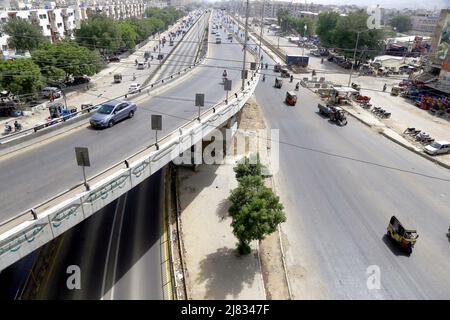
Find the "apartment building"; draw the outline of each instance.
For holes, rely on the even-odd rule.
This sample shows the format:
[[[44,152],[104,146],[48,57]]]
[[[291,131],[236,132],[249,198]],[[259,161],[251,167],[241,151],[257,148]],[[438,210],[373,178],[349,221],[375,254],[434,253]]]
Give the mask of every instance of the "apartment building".
[[[422,13],[424,14],[419,14],[411,16],[412,30],[412,31],[416,31],[421,33],[432,34],[433,34],[436,28],[437,24],[439,20],[439,16],[433,13]]]

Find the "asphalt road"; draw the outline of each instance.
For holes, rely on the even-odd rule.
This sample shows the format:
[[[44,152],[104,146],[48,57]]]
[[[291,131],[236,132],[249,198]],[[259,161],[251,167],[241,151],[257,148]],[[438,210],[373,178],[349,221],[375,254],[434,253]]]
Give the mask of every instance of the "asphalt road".
[[[278,192],[286,209],[287,221],[283,226],[287,264],[294,298],[365,299],[450,299],[450,243],[445,235],[450,223],[450,173],[446,170],[388,140],[349,116],[349,124],[344,127],[335,126],[317,113],[318,97],[307,89],[300,87],[297,105],[293,108],[283,103],[286,91],[294,89],[294,84],[285,79],[282,89],[274,89],[274,72],[268,69],[265,82],[260,82],[255,93],[270,128],[279,130],[280,143],[279,170],[275,175]],[[386,229],[391,215],[396,215],[407,228],[417,228],[419,238],[411,256],[407,256],[386,238]],[[367,280],[379,266],[381,289],[368,289]],[[448,181],[426,177],[422,175],[434,176]],[[264,61],[274,64],[265,54]]]
[[[161,254],[162,250],[162,202],[164,197],[161,170],[146,180],[137,187],[102,209],[97,213],[68,231],[63,236],[63,240],[52,264],[53,268],[50,272],[50,276],[38,298],[42,299],[61,299],[65,300],[80,299],[98,300],[145,299],[159,300],[163,299]],[[66,283],[68,277],[67,268],[73,265],[80,267],[81,281],[81,290],[68,290]]]
[[[241,63],[238,58],[242,53],[242,48],[234,42],[230,44],[209,44],[209,55],[215,59],[208,59],[204,65],[193,71],[193,77],[179,85],[172,87],[160,95],[138,103],[138,109],[134,118],[119,123],[110,129],[98,130],[83,127],[67,134],[63,134],[57,139],[45,144],[29,148],[7,157],[0,159],[0,181],[5,183],[0,184],[0,222],[43,201],[49,197],[70,187],[82,181],[82,174],[80,168],[76,166],[74,147],[79,146],[89,147],[91,166],[85,171],[88,177],[107,168],[153,142],[154,136],[150,129],[150,114],[163,114],[163,129],[160,136],[167,134],[189,120],[195,117],[198,111],[194,104],[195,93],[205,92],[205,109],[213,105],[225,97],[222,84],[222,71],[226,68],[231,79],[236,86],[239,82]],[[221,30],[222,40],[226,38],[225,32]],[[194,52],[188,53],[193,56]],[[234,59],[238,61],[228,61]]]

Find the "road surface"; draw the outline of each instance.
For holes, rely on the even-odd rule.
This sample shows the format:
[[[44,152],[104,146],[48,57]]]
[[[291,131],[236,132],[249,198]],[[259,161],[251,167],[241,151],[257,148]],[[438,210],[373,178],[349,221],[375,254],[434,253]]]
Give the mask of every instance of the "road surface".
[[[268,70],[265,82],[260,82],[255,93],[270,128],[279,130],[280,144],[279,171],[275,176],[279,194],[286,210],[287,220],[283,227],[287,263],[294,299],[326,298],[333,299],[450,299],[450,243],[445,235],[450,221],[450,173],[446,170],[388,140],[349,116],[349,125],[342,127],[337,126],[318,114],[317,110],[318,97],[307,89],[300,87],[297,105],[292,108],[283,103],[287,90],[294,90],[294,83],[284,82],[282,89],[274,89],[274,71]],[[417,228],[419,239],[412,255],[408,257],[386,238],[386,228],[391,215],[395,215],[409,228]],[[367,282],[374,284],[369,276],[380,270],[381,289],[368,289]],[[266,54],[263,60],[273,63]],[[436,177],[431,179],[420,174]]]

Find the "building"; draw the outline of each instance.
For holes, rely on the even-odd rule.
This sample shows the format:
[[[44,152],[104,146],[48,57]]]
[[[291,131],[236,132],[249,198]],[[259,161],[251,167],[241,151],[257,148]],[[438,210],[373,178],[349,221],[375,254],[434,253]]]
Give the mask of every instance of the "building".
[[[432,44],[429,56],[430,63],[427,71],[423,78],[427,77],[429,81],[426,85],[430,88],[445,94],[446,96],[450,95],[450,9],[445,9],[441,11],[435,31],[432,40]]]
[[[433,34],[436,28],[439,18],[439,16],[433,13],[425,13],[421,14],[417,14],[410,17],[412,25],[412,26],[411,30],[414,31],[419,32],[423,34]]]

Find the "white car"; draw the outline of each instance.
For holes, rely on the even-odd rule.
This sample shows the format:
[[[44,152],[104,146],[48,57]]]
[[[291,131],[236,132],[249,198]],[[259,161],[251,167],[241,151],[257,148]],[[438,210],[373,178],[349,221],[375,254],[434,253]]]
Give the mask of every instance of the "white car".
[[[424,151],[429,154],[431,155],[435,155],[449,153],[450,151],[450,142],[446,141],[437,141],[433,143],[424,147]]]
[[[132,83],[129,88],[128,93],[133,93],[140,92],[141,90],[141,84],[136,83]]]

